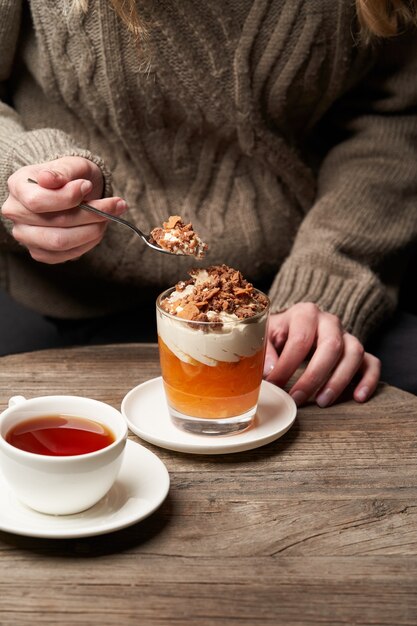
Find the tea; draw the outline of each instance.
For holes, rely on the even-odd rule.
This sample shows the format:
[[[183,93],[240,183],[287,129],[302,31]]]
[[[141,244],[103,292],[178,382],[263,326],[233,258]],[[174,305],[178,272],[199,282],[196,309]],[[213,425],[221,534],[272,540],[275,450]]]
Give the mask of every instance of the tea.
[[[107,427],[90,419],[69,415],[57,414],[34,417],[20,422],[9,431],[5,438],[8,443],[19,449],[36,454],[54,456],[67,456],[88,454],[106,447],[115,441],[114,435]]]

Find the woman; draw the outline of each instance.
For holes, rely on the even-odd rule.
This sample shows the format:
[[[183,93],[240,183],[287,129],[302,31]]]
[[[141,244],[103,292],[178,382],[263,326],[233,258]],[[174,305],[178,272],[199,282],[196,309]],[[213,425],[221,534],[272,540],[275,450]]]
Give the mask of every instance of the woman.
[[[210,244],[207,264],[228,263],[261,288],[267,284],[273,306],[264,376],[283,386],[304,361],[308,363],[289,391],[300,406],[312,397],[321,406],[331,405],[354,378],[353,398],[362,403],[374,393],[380,374],[380,361],[363,349],[364,340],[395,310],[399,284],[412,242],[416,240],[417,124],[414,115],[417,99],[417,46],[405,28],[416,16],[412,2],[358,0],[356,8],[344,0],[241,0],[200,2],[196,0],[63,2],[30,0],[30,13],[21,2],[7,0],[1,4],[0,73],[5,100],[0,109],[0,192],[5,227],[1,244],[3,284],[18,302],[54,320],[94,318],[119,311],[151,309],[145,296],[175,283],[193,262],[153,253],[128,231],[74,207],[83,199],[109,213],[122,214],[148,232],[172,213],[183,215]],[[27,182],[28,177],[38,180],[38,187]]]

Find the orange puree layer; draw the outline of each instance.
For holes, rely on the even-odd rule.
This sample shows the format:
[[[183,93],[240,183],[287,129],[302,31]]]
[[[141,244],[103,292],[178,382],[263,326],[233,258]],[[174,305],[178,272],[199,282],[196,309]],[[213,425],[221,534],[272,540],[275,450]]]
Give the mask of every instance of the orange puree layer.
[[[177,358],[159,336],[158,340],[161,366],[165,389],[170,406],[180,412],[193,417],[213,419],[233,417],[246,412],[256,405],[258,398],[263,369],[264,353],[264,348],[251,357],[243,357],[237,362],[219,362],[217,366],[208,366],[199,362],[186,363]]]

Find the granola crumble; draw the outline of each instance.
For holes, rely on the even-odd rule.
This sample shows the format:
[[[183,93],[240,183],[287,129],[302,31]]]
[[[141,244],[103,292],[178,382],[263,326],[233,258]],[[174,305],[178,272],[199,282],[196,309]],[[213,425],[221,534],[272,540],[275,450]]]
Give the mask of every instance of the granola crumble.
[[[252,317],[264,311],[268,304],[268,300],[266,296],[256,290],[250,282],[243,278],[242,273],[224,264],[216,266],[211,266],[205,269],[193,269],[189,271],[191,278],[185,281],[178,282],[170,296],[161,302],[161,308],[170,314],[186,320],[216,323],[221,323],[231,316],[238,319],[244,319]]]
[[[176,254],[195,256],[198,259],[203,259],[208,248],[208,244],[202,241],[193,228],[191,223],[185,223],[180,216],[175,215],[170,217],[167,221],[163,222],[163,226],[154,228],[151,232],[151,236],[154,242],[162,248]]]

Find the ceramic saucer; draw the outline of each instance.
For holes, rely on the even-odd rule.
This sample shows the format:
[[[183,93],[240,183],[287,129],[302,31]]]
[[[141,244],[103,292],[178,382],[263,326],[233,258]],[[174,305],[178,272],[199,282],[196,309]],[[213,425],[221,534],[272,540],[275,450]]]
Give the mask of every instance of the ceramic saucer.
[[[0,472],[0,530],[27,536],[53,538],[71,538],[98,535],[121,529],[140,521],[151,514],[164,501],[169,489],[169,476],[166,467],[156,455],[138,443],[128,440],[120,472],[114,485],[107,495],[94,506],[79,514],[56,516],[39,513],[27,507],[19,501],[10,490]]]
[[[290,428],[296,418],[296,405],[292,398],[281,389],[265,381],[262,381],[257,415],[253,426],[243,432],[233,435],[211,436],[197,435],[180,430],[170,420],[161,377],[148,381],[134,388],[124,397],[120,410],[127,420],[130,429],[142,439],[160,447],[176,451],[198,454],[223,454],[249,450],[269,443],[281,436]]]

